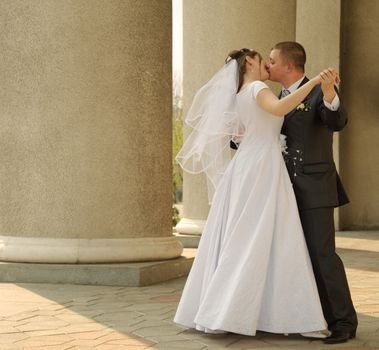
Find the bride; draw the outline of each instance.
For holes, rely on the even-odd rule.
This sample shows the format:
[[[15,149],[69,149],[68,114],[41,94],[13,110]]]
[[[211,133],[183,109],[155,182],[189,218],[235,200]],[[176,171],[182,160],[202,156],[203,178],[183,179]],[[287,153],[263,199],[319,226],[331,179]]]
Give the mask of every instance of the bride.
[[[279,100],[263,81],[269,78],[265,63],[258,52],[247,49],[230,52],[223,68],[204,86],[197,93],[185,121],[194,128],[177,156],[177,160],[186,171],[193,173],[205,172],[208,182],[209,199],[212,204],[193,265],[189,275],[174,319],[176,323],[209,333],[230,332],[254,336],[257,330],[275,333],[303,333],[326,330],[326,326],[304,237],[293,190],[281,153],[285,148],[280,133],[284,115],[295,108],[322,79],[335,80],[339,77],[333,69],[324,71],[293,93]],[[231,160],[229,145],[231,140],[239,140],[239,148]]]

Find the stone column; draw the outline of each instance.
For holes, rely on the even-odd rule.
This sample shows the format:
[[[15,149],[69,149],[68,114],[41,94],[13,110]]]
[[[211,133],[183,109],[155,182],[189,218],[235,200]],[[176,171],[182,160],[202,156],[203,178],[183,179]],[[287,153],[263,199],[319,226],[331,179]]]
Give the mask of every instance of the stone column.
[[[93,263],[162,260],[180,256],[183,246],[172,236],[171,211],[171,121],[172,115],[171,86],[171,1],[95,0],[59,0],[39,1],[5,0],[0,2],[1,84],[0,89],[1,141],[0,164],[0,260],[18,262],[63,263]]]
[[[379,169],[379,156],[378,152],[379,146],[378,99],[377,94],[378,88],[379,66],[377,60],[379,53],[378,41],[379,25],[379,2],[374,0],[359,1],[355,0],[343,1],[343,12],[342,48],[343,58],[342,65],[343,97],[349,120],[346,130],[341,136],[341,172],[351,203],[341,208],[341,227],[348,230],[379,229],[379,183],[378,179]]]
[[[232,2],[227,0],[184,0],[183,5],[184,20],[183,25],[184,46],[183,65],[183,105],[185,114],[189,107],[196,91],[221,68],[228,53],[232,50],[244,47],[257,49],[266,59],[271,48],[276,42],[295,39],[296,1],[258,0],[236,0]],[[196,175],[184,174],[183,208],[184,216],[177,226],[177,231],[182,233],[201,234],[208,212],[206,182],[203,175]]]
[[[340,70],[340,54],[341,0],[320,0],[316,2],[311,0],[302,0],[297,2],[296,19],[296,40],[303,45],[307,53],[306,74],[311,77],[317,74],[323,69],[329,67],[334,67]],[[339,170],[339,134],[335,132],[333,149],[336,166]],[[339,220],[339,209],[335,209],[335,225],[337,229],[340,227]],[[317,30],[317,35],[314,34]]]

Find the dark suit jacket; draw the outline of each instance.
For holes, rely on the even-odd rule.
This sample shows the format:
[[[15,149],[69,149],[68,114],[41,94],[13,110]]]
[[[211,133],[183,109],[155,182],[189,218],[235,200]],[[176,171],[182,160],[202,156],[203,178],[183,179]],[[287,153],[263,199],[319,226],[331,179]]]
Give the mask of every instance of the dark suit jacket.
[[[303,101],[305,108],[310,107],[308,111],[296,109],[285,116],[281,133],[287,136],[286,140],[288,153],[284,156],[287,168],[292,182],[298,205],[300,210],[325,207],[337,207],[349,202],[348,198],[338,175],[333,158],[333,132],[342,130],[348,121],[341,104],[338,111],[331,111],[324,106],[322,88],[317,85]],[[300,86],[309,81],[305,77]]]

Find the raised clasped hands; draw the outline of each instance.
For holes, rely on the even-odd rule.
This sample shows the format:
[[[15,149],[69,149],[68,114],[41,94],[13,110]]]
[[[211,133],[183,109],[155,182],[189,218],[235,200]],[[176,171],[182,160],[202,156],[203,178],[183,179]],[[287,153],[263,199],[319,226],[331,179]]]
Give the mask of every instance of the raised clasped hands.
[[[340,81],[340,77],[338,72],[333,68],[329,67],[330,68],[325,69],[319,74],[321,79],[321,81],[320,81],[322,85],[331,85],[333,86],[334,84],[339,85]]]
[[[329,67],[329,68],[325,69],[321,72],[315,77],[317,83],[321,84],[321,88],[324,96],[324,100],[325,100],[330,103],[334,98],[336,96],[335,85],[339,85],[340,81],[340,77],[338,72],[333,68]]]
[[[329,67],[330,68],[325,69],[317,75],[314,79],[316,83],[316,84],[320,84],[323,86],[329,86],[333,87],[335,85],[339,85],[340,81],[340,77],[338,72],[333,68]]]

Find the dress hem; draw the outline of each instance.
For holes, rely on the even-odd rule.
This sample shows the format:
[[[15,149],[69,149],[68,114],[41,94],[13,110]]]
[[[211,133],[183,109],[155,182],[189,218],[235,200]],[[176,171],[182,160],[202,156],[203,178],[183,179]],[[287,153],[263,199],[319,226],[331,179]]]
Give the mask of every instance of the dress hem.
[[[268,325],[259,325],[255,330],[244,328],[224,326],[217,327],[207,326],[203,324],[193,323],[189,325],[189,324],[173,321],[176,323],[189,328],[194,329],[201,332],[208,333],[213,333],[205,331],[207,330],[219,332],[228,332],[233,333],[250,336],[255,336],[257,331],[261,331],[269,333],[278,334],[295,334],[311,332],[318,332],[323,331],[327,329],[326,324],[322,327],[318,324],[314,324],[303,328],[291,327],[279,329],[279,328]],[[196,327],[204,328],[206,330],[200,330]]]

